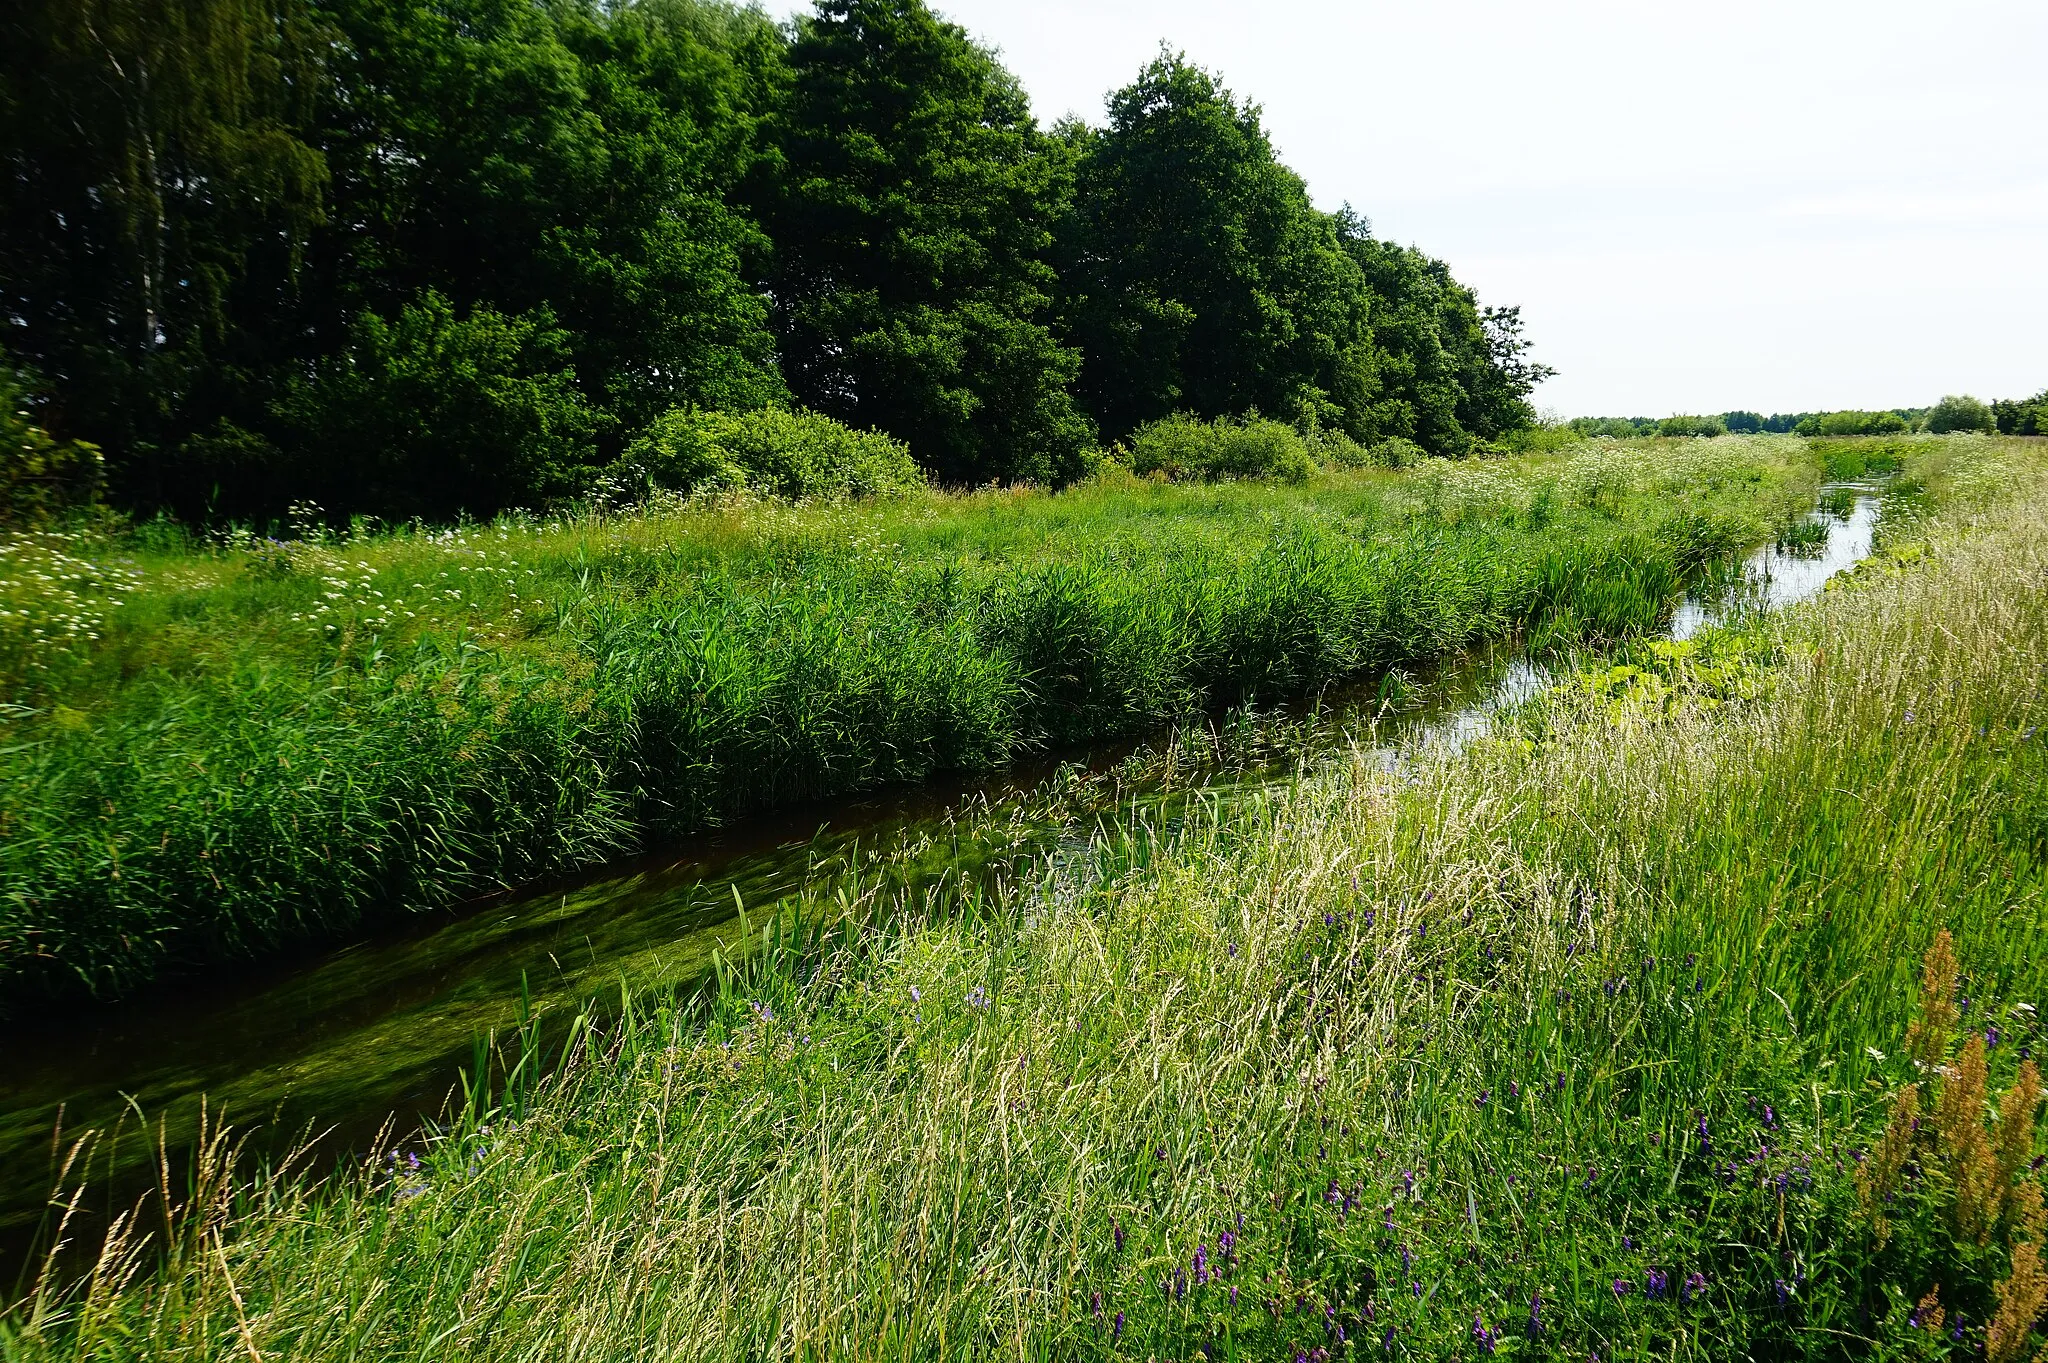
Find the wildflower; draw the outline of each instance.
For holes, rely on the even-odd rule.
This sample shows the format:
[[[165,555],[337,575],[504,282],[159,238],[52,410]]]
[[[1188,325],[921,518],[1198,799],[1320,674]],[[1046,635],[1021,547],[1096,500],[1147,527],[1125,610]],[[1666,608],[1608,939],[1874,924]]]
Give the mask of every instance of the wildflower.
[[[977,984],[969,991],[965,1001],[969,1007],[979,1010],[986,1010],[989,1002],[983,987]]]
[[[1405,1192],[1412,1197],[1414,1192],[1415,1176],[1413,1170],[1404,1170],[1402,1176]]]
[[[1618,1278],[1612,1281],[1612,1291],[1618,1300],[1630,1295],[1635,1290],[1635,1285],[1632,1280]]]
[[[1402,1263],[1404,1274],[1412,1271],[1412,1256],[1407,1246],[1403,1243],[1399,1248],[1399,1253]]]
[[[1987,1026],[1985,1033],[1986,1048],[1995,1048],[2000,1042],[2001,1034],[1997,1026]]]
[[[1103,1314],[1102,1293],[1098,1290],[1091,1293],[1091,1313],[1099,1319]]]
[[[1775,1279],[1774,1284],[1774,1293],[1777,1306],[1782,1309],[1789,1305],[1791,1290],[1790,1286],[1782,1279]]]
[[[1689,1303],[1698,1299],[1706,1290],[1707,1280],[1702,1273],[1695,1271],[1686,1276],[1680,1294],[1681,1300]]]
[[[1511,1100],[1519,1100],[1520,1095],[1520,1091],[1518,1082],[1511,1079],[1509,1083],[1509,1092]]]
[[[1626,1251],[1631,1251],[1635,1248],[1631,1237],[1624,1235],[1621,1238],[1621,1246]]]
[[[1482,1089],[1475,1099],[1475,1107],[1479,1109],[1484,1109],[1490,1097],[1490,1089]]]
[[[1544,1327],[1540,1316],[1541,1304],[1541,1296],[1539,1291],[1532,1295],[1529,1310],[1527,1328],[1528,1335],[1533,1338],[1540,1338],[1544,1331]]]
[[[914,1005],[921,1003],[921,991],[916,986],[912,986],[909,991],[910,999]]]
[[[1389,1324],[1386,1328],[1383,1340],[1383,1349],[1389,1351],[1392,1349],[1396,1333],[1395,1327]]]
[[[1487,1328],[1481,1316],[1476,1312],[1471,1330],[1471,1336],[1484,1354],[1492,1354],[1496,1347],[1493,1332]]]
[[[1668,1275],[1662,1270],[1653,1268],[1647,1271],[1645,1279],[1645,1297],[1652,1300],[1663,1299],[1668,1289]]]
[[[1111,1335],[1112,1340],[1118,1339],[1123,1331],[1125,1324],[1125,1312],[1119,1311],[1115,1316],[1112,1326]]]
[[[1230,1304],[1234,1309],[1238,1303],[1239,1288],[1235,1285],[1229,1287],[1229,1296]]]
[[[1116,1252],[1120,1254],[1124,1248],[1126,1232],[1119,1222],[1113,1220],[1113,1239]]]

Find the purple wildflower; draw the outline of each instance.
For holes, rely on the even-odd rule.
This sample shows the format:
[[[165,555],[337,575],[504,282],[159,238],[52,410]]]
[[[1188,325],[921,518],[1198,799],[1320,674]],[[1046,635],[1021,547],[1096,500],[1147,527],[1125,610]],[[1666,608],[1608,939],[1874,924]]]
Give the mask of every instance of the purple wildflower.
[[[1669,1283],[1668,1275],[1662,1270],[1653,1268],[1647,1271],[1645,1278],[1645,1297],[1652,1300],[1662,1299],[1667,1294]]]
[[[1612,1290],[1617,1299],[1625,1298],[1635,1290],[1635,1283],[1631,1280],[1618,1278],[1612,1281]]]
[[[1540,1314],[1542,1302],[1540,1290],[1532,1295],[1528,1315],[1527,1332],[1531,1338],[1540,1338],[1545,1331]]]
[[[1681,1299],[1689,1303],[1698,1299],[1706,1291],[1707,1281],[1702,1273],[1695,1271],[1687,1276],[1681,1289]]]
[[[1124,1247],[1126,1236],[1126,1231],[1118,1221],[1113,1220],[1113,1239],[1116,1252],[1120,1254]]]
[[[1494,1332],[1487,1328],[1481,1316],[1476,1313],[1470,1334],[1483,1353],[1490,1354],[1495,1352],[1496,1346]]]
[[[1112,1340],[1119,1338],[1125,1326],[1125,1312],[1118,1311],[1112,1324],[1111,1335]]]

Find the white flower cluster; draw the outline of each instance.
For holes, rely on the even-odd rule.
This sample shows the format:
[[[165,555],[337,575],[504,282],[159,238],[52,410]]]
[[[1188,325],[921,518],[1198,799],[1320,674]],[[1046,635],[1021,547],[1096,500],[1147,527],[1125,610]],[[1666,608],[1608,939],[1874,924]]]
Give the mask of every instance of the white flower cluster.
[[[105,545],[100,538],[85,532],[17,532],[0,535],[0,666],[16,676],[46,670],[55,655],[77,651],[102,638],[108,617],[139,584],[141,575],[129,562],[88,556]]]

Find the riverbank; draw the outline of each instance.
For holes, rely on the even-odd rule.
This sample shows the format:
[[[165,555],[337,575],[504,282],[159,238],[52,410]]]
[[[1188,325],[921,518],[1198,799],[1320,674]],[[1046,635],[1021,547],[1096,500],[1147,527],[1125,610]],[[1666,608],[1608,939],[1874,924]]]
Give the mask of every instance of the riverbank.
[[[1003,765],[1037,749],[1145,732],[1192,713],[1437,659],[1515,630],[1557,640],[1612,637],[1652,625],[1692,577],[1809,506],[1819,464],[1795,439],[1728,439],[1625,448],[1600,443],[1529,459],[1325,477],[1307,486],[1102,484],[1062,493],[992,492],[835,507],[734,504],[565,522],[512,521],[462,531],[195,543],[157,528],[110,537],[24,537],[10,544],[9,619],[49,619],[9,637],[0,822],[0,992],[12,1005],[69,994],[117,995],[167,970],[259,956],[385,914],[426,908],[609,859],[762,808]]]
[[[1976,458],[1906,473],[1943,487],[1930,514],[1903,504],[1878,558],[1810,605],[1744,626],[1745,685],[1664,658],[1662,688],[1567,684],[1466,749],[1340,764],[1270,802],[1047,861],[1044,875],[991,895],[803,902],[701,1002],[646,996],[553,1077],[337,1184],[208,1182],[167,1268],[124,1288],[118,1249],[100,1286],[15,1316],[12,1357],[677,1356],[988,1352],[1074,1356],[1281,1356],[1362,1346],[1416,1356],[1796,1357],[2034,1348],[2009,1272],[2028,1236],[2034,1115],[1985,1130],[2041,1039],[2036,1007],[2048,983],[2048,779],[2039,677],[2048,649],[2048,481],[2037,460]],[[1963,1215],[1959,1119],[1900,1137],[1913,1174],[1864,1172],[1907,1085],[1921,1084],[1927,1108],[1977,1123],[2001,1194],[1980,1242]],[[1950,932],[1961,976],[1921,1001],[1921,956]],[[1946,1080],[1913,1064],[1947,1003]],[[1973,1073],[1984,1064],[1975,1109],[1949,1092]]]

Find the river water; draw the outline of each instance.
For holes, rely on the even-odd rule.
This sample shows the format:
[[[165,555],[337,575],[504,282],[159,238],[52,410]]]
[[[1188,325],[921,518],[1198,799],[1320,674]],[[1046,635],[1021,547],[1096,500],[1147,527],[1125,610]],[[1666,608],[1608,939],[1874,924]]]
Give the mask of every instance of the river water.
[[[1505,646],[1456,660],[1406,688],[1392,709],[1378,686],[1327,695],[1268,726],[1239,715],[1198,744],[1126,745],[1054,757],[998,776],[777,812],[570,882],[479,901],[456,911],[382,922],[359,940],[299,956],[170,983],[122,1004],[16,1020],[0,1052],[0,1296],[6,1295],[46,1216],[56,1163],[79,1132],[99,1130],[91,1173],[104,1187],[99,1216],[133,1199],[154,1163],[157,1130],[174,1154],[191,1140],[201,1109],[283,1135],[319,1128],[333,1149],[363,1149],[388,1119],[407,1129],[441,1109],[486,1042],[533,1013],[564,1012],[610,994],[702,979],[715,949],[732,955],[785,898],[866,884],[993,876],[1048,855],[1096,812],[1133,802],[1166,805],[1192,785],[1243,792],[1287,783],[1314,754],[1370,746],[1390,762],[1415,742],[1460,745],[1484,731],[1496,711],[1536,695],[1553,680],[1540,664]],[[1855,498],[1846,515],[1812,514],[1826,539],[1796,552],[1770,545],[1750,556],[1728,589],[1678,605],[1669,634],[1682,639],[1736,611],[1775,608],[1817,594],[1831,575],[1870,554],[1880,506],[1876,488],[1839,484]]]

